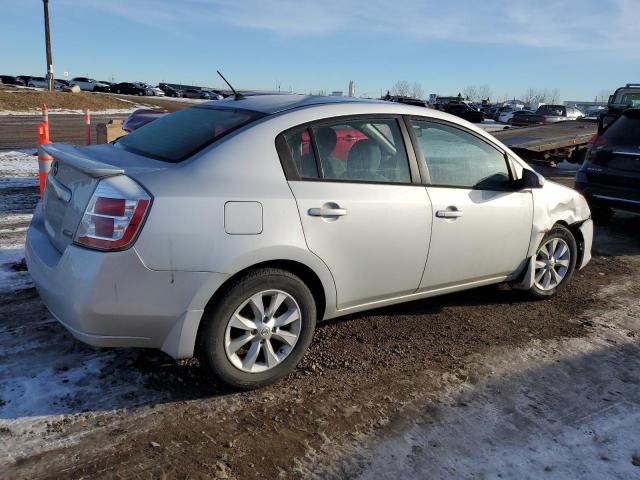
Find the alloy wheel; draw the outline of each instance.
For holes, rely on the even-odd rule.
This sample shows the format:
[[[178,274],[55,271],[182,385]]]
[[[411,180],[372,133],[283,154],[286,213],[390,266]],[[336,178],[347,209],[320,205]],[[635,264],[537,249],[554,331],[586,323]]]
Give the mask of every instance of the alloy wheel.
[[[552,238],[543,244],[539,249],[536,255],[535,262],[535,286],[540,289],[546,291],[556,288],[565,278],[569,270],[571,256],[571,252],[569,246],[566,241],[560,238]]]
[[[292,351],[300,337],[302,320],[300,307],[292,296],[282,290],[265,290],[253,295],[242,303],[228,320],[225,332],[224,345],[226,356],[235,367],[245,372],[256,373],[267,371],[279,365]]]

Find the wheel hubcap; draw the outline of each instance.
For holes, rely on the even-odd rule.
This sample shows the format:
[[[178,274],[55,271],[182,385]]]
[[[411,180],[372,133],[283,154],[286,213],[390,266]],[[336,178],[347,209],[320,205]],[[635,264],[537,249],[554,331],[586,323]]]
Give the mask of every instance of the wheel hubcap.
[[[535,279],[534,283],[536,287],[542,290],[551,290],[557,287],[565,278],[569,269],[571,253],[567,242],[560,238],[555,238],[549,240],[541,246],[536,255],[535,264]]]
[[[228,321],[225,333],[224,344],[227,357],[235,367],[245,372],[256,373],[265,371],[273,368],[279,364],[290,354],[298,340],[301,328],[301,311],[295,299],[286,292],[279,290],[265,290],[252,296],[241,304]]]

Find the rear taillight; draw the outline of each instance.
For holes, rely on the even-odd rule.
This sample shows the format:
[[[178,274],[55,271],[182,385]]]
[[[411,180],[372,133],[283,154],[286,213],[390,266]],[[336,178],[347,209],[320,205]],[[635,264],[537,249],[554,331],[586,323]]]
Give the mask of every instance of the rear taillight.
[[[74,242],[80,245],[101,250],[127,249],[133,242],[140,229],[149,210],[151,198],[147,192],[131,178],[124,176],[116,176],[100,181],[89,202],[75,236]]]
[[[601,146],[606,145],[606,140],[603,136],[596,133],[589,139],[588,144],[588,145],[593,146]]]

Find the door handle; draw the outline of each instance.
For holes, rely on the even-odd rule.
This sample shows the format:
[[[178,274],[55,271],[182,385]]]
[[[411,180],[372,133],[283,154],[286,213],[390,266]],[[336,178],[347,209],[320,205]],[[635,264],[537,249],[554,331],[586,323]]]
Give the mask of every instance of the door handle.
[[[463,216],[463,212],[459,210],[455,209],[455,207],[449,207],[452,209],[440,210],[436,211],[436,217],[443,218],[458,218]]]
[[[348,213],[346,209],[338,208],[332,208],[323,207],[319,208],[310,208],[307,213],[311,216],[322,217],[335,217],[344,216]]]

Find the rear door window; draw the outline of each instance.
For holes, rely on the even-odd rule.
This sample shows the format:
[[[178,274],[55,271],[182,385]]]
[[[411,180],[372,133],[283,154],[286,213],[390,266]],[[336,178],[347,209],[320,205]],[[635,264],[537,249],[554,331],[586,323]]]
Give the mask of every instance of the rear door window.
[[[261,113],[246,110],[203,107],[194,107],[187,109],[181,110],[157,119],[136,130],[128,135],[118,140],[117,144],[129,151],[167,162],[176,163],[186,159],[224,135],[263,116]]]
[[[398,121],[394,118],[362,118],[327,122],[296,130],[292,130],[284,135],[296,169],[300,178],[322,178],[326,180],[383,183],[411,183],[411,178],[408,158]]]

